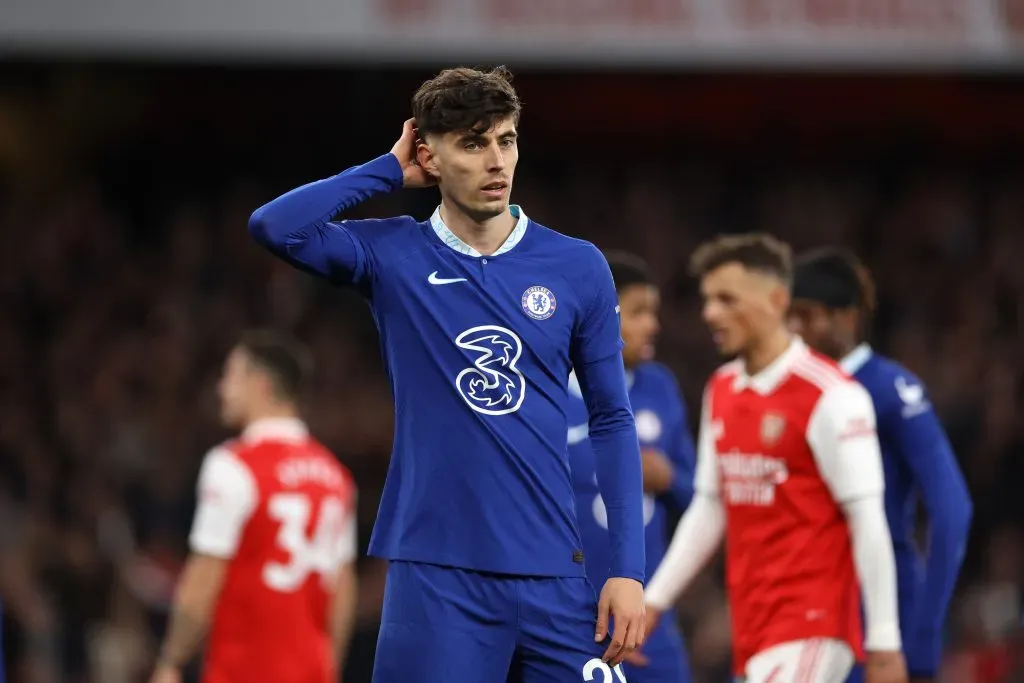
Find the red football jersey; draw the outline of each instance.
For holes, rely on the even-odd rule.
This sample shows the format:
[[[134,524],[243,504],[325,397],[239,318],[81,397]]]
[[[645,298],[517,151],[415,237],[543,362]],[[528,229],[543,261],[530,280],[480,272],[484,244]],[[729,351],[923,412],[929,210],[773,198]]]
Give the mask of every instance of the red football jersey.
[[[725,510],[727,579],[734,638],[734,664],[740,673],[750,657],[776,644],[817,637],[832,638],[847,642],[859,660],[863,655],[859,592],[849,531],[841,504],[867,495],[877,495],[884,489],[873,407],[867,392],[832,362],[812,352],[799,339],[764,371],[748,377],[739,361],[725,366],[712,377],[706,391],[696,478],[697,490],[719,496]]]
[[[253,423],[239,439],[214,449],[205,457],[199,480],[199,504],[190,538],[193,552],[231,559],[215,611],[204,664],[204,683],[237,683],[244,680],[265,683],[328,683],[330,646],[328,620],[337,568],[354,560],[356,552],[355,507],[356,490],[351,476],[322,445],[311,438],[299,420],[274,419]]]

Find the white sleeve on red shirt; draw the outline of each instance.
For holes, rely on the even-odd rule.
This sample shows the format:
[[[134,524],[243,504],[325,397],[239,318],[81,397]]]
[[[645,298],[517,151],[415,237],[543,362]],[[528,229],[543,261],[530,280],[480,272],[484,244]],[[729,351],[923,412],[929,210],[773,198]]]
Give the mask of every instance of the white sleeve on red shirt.
[[[254,511],[258,502],[258,488],[251,471],[240,459],[227,449],[218,447],[210,451],[205,457],[200,472],[198,484],[198,503],[189,540],[191,550],[197,553],[224,558],[233,557],[237,550],[246,524]]]
[[[807,437],[820,472],[836,501],[841,504],[849,524],[856,568],[863,596],[866,620],[865,649],[881,651],[900,649],[897,584],[893,547],[884,507],[884,477],[882,459],[876,431],[876,417],[871,398],[862,385],[851,381],[830,386],[822,394],[808,424]]]
[[[710,418],[710,388],[705,391],[698,442],[698,459],[695,477],[695,495],[679,523],[664,557],[648,584],[645,593],[645,602],[655,609],[666,610],[672,606],[717,550],[724,536],[726,524],[725,510],[718,496],[717,455],[715,449],[716,436]]]
[[[884,490],[884,478],[881,455],[876,432],[876,416],[870,396],[860,383],[849,381],[832,385],[822,393],[808,423],[807,440],[813,451],[818,469],[836,500],[842,503],[861,497],[880,496]]]
[[[338,542],[337,552],[338,564],[343,565],[353,562],[356,558],[358,553],[358,529],[356,509],[356,496],[353,495],[351,501],[349,510],[347,510],[347,518],[344,523],[345,525]]]

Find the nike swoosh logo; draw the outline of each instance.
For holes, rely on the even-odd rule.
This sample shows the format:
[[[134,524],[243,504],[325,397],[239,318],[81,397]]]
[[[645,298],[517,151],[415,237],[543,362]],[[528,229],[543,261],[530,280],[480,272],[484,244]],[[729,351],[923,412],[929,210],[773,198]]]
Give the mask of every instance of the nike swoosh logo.
[[[465,282],[467,278],[441,278],[437,277],[439,271],[433,271],[428,277],[428,282],[433,285],[442,285],[460,282]]]
[[[567,441],[568,445],[574,445],[588,438],[589,432],[589,426],[588,422],[583,424],[569,427],[568,430]]]

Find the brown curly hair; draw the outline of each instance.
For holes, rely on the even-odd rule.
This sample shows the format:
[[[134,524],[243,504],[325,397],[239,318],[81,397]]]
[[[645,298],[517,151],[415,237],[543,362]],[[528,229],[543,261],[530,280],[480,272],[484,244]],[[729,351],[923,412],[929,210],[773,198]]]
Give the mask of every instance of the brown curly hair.
[[[466,67],[446,69],[421,85],[412,98],[412,109],[420,138],[433,134],[442,134],[457,131],[471,131],[479,134],[488,130],[501,120],[512,117],[514,122],[518,123],[521,110],[521,103],[515,90],[511,84],[512,74],[505,66],[498,66],[488,72]]]

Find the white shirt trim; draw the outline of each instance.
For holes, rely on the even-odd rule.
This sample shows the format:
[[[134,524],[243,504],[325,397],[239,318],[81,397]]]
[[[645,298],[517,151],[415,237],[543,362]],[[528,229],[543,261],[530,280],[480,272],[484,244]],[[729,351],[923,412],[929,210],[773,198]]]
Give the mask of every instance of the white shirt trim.
[[[440,205],[430,217],[431,226],[437,236],[450,248],[462,254],[478,258],[483,256],[482,254],[467,244],[447,227],[440,215]],[[512,215],[518,219],[515,227],[503,244],[491,256],[496,256],[506,253],[519,244],[523,238],[530,221],[519,205],[513,205],[509,207]]]
[[[873,351],[870,345],[866,343],[861,343],[837,363],[844,372],[852,376],[858,372],[873,356]]]
[[[309,432],[304,422],[296,418],[265,418],[251,423],[246,427],[241,436],[242,440],[249,442],[253,442],[265,440],[286,441],[301,441],[309,437]]]
[[[743,364],[733,382],[733,389],[738,392],[748,387],[760,394],[765,395],[775,390],[786,378],[790,373],[795,363],[808,354],[808,346],[798,337],[794,336],[788,348],[765,368],[753,375],[748,375]]]

